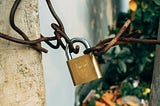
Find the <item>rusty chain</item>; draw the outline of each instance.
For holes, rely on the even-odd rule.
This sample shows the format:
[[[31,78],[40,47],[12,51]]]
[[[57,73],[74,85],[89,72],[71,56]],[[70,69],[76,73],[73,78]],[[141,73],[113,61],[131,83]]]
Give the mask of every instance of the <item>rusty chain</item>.
[[[79,47],[77,44],[74,48],[73,43],[70,39],[65,32],[65,30],[62,22],[56,13],[54,9],[50,0],[46,0],[46,2],[51,13],[53,17],[57,22],[57,25],[56,23],[52,23],[51,26],[54,31],[54,35],[56,36],[50,37],[46,37],[41,34],[41,37],[35,40],[30,40],[26,34],[17,26],[16,25],[14,19],[15,13],[21,1],[22,0],[15,0],[15,1],[11,9],[9,19],[11,27],[20,35],[22,36],[23,40],[21,39],[15,38],[11,36],[4,34],[0,32],[0,37],[13,42],[22,44],[29,45],[38,51],[47,53],[49,51],[42,47],[41,47],[39,43],[43,42],[43,41],[52,48],[55,49],[59,49],[57,48],[62,47],[65,51],[66,46],[64,45],[69,44],[70,53],[71,52],[78,53],[79,51]],[[96,45],[84,51],[84,53],[87,53],[92,52],[96,55],[103,55],[106,51],[107,53],[108,49],[115,45],[125,44],[132,43],[138,43],[155,44],[160,44],[160,40],[152,39],[138,39],[131,37],[136,34],[140,34],[141,32],[142,31],[138,30],[127,35],[126,36],[122,35],[125,30],[126,30],[130,23],[130,20],[127,20],[126,22],[119,31],[114,38],[111,38],[105,39],[101,41]],[[51,42],[55,41],[58,43],[55,45]],[[65,43],[61,40],[64,39],[65,41]]]

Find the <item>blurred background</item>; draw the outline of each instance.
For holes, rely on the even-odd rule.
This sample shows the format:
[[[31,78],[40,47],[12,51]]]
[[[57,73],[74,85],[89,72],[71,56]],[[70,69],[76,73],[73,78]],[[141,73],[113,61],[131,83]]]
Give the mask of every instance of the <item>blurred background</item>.
[[[110,90],[114,87],[114,91],[121,91],[121,96],[126,96],[131,95],[140,103],[143,99],[144,101],[148,100],[150,87],[153,68],[155,46],[151,45],[145,46],[141,44],[128,45],[116,46],[113,48],[103,56],[97,57],[102,69],[104,77],[102,79],[83,85],[75,87],[72,82],[71,78],[66,62],[66,57],[64,52],[62,49],[54,50],[44,44],[43,46],[49,50],[48,54],[43,54],[43,64],[45,77],[47,102],[47,106],[77,106],[81,105],[86,106],[95,106],[94,102],[102,104],[97,106],[106,106],[104,102],[100,101],[100,99],[106,91]],[[157,21],[159,16],[158,5],[156,2],[151,2],[148,0],[144,1],[142,0],[138,1],[132,0],[71,0],[64,0],[63,2],[60,0],[51,0],[55,10],[58,15],[62,21],[64,25],[66,32],[70,38],[77,37],[81,37],[86,39],[90,42],[92,46],[98,43],[102,39],[113,36],[116,34],[128,18],[132,20],[132,24],[125,33],[126,35],[137,30],[143,31],[142,35],[134,35],[138,38],[152,37],[156,38],[158,30],[158,25]],[[39,0],[39,5],[41,32],[43,35],[50,36],[54,36],[53,31],[50,26],[51,23],[55,22],[54,18],[52,17],[45,1],[46,0]],[[84,101],[90,91],[95,91],[91,99]],[[150,27],[150,30],[147,28]],[[113,105],[106,105],[111,106]]]

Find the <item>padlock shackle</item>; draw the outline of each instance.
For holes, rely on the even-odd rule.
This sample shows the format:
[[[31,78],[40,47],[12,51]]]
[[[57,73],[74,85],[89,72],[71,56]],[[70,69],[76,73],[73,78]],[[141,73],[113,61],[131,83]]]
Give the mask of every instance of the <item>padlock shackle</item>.
[[[73,38],[70,40],[74,43],[78,42],[83,44],[85,47],[87,49],[91,47],[89,43],[86,39],[82,38]]]
[[[83,44],[87,50],[88,49],[91,47],[89,43],[86,39],[82,38],[73,38],[72,37],[71,42],[76,43],[78,42]],[[67,59],[67,60],[71,60],[72,58],[71,53],[69,51],[69,44],[67,44],[66,47],[65,51]]]

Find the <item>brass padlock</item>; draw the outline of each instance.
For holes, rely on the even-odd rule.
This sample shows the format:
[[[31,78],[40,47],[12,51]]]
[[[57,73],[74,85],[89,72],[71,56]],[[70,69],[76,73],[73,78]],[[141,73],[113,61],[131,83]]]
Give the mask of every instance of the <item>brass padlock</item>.
[[[66,50],[65,50],[68,61],[67,62],[68,68],[69,68],[72,79],[75,86],[79,84],[83,84],[91,81],[94,80],[98,79],[102,77],[102,74],[98,63],[94,55],[92,54],[94,53],[85,54],[79,57],[72,59],[71,53],[69,52],[69,48],[67,44],[66,49]],[[79,38],[74,38],[70,40],[74,43],[78,42],[82,43],[85,47],[86,49],[90,48],[90,46],[88,42],[87,41],[87,40]]]

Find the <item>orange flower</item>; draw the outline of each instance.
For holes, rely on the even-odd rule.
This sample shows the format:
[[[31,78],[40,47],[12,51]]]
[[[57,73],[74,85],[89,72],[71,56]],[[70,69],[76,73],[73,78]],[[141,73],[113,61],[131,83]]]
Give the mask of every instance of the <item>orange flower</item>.
[[[104,103],[97,101],[95,102],[95,106],[106,106]]]
[[[132,11],[136,11],[137,7],[137,4],[135,0],[130,0],[129,5],[129,6],[131,10]]]

